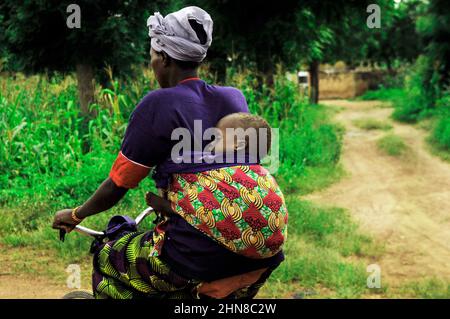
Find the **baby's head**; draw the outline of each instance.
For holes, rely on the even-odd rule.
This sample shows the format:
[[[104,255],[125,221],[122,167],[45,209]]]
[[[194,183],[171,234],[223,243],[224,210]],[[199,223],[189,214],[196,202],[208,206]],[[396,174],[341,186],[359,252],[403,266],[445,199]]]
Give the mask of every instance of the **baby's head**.
[[[216,153],[223,153],[239,151],[243,151],[247,154],[250,154],[260,159],[267,155],[270,149],[271,143],[271,129],[266,120],[259,116],[247,113],[233,113],[220,119],[216,126],[218,130],[218,135],[214,143],[214,149]]]

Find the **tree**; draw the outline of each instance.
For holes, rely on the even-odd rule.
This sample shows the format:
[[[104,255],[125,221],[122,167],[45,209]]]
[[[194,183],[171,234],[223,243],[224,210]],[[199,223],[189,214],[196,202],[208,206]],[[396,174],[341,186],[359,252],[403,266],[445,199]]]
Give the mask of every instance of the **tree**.
[[[360,33],[361,38],[359,41],[363,40],[364,54],[359,58],[362,60],[368,60],[372,62],[380,62],[386,65],[387,69],[391,71],[394,66],[394,62],[401,63],[407,62],[410,63],[416,60],[423,46],[417,33],[415,27],[418,16],[420,12],[418,8],[424,5],[422,1],[411,0],[406,2],[401,2],[396,6],[392,1],[385,1],[381,2],[382,14],[382,27],[379,29],[375,29]]]
[[[312,102],[317,103],[318,99],[318,79],[319,63],[324,60],[326,49],[332,45],[335,35],[340,35],[339,26],[350,16],[356,14],[365,15],[365,1],[327,0],[320,1],[306,0],[288,0],[279,5],[253,0],[244,1],[232,0],[225,1],[195,0],[190,2],[205,8],[212,16],[215,22],[214,39],[208,56],[213,65],[225,68],[228,56],[234,59],[233,63],[247,65],[249,61],[255,61],[257,68],[264,73],[270,85],[276,63],[280,62],[289,69],[297,68],[301,62],[308,64],[312,80]]]
[[[418,22],[418,29],[426,46],[425,52],[429,62],[429,71],[424,80],[424,86],[431,92],[437,92],[431,99],[437,99],[440,91],[450,87],[450,43],[448,39],[450,39],[450,12],[448,9],[448,2],[441,0],[431,0],[427,9],[426,13]]]
[[[68,5],[74,1],[39,0],[18,2],[13,0],[4,0],[0,5],[0,24],[4,32],[3,47],[0,52],[5,51],[14,59],[14,68],[28,72],[57,71],[75,71],[77,76],[79,96],[82,113],[89,118],[89,105],[93,100],[94,93],[93,80],[98,71],[108,65],[119,75],[130,71],[130,66],[135,63],[142,63],[149,50],[148,32],[145,21],[152,10],[164,8],[166,2],[161,0],[149,2],[142,0],[130,0],[126,1],[112,0],[99,0],[95,1],[83,0],[77,1],[81,14],[81,28],[69,28],[66,22],[73,11],[67,12]]]
[[[200,6],[210,13],[214,21],[214,35],[212,45],[208,53],[208,60],[212,66],[221,75],[225,75],[225,68],[231,63],[235,65],[246,65],[253,61],[257,68],[270,80],[275,69],[275,64],[281,60],[281,54],[283,43],[294,20],[295,13],[302,1],[292,0],[285,0],[282,5],[275,5],[271,2],[252,0],[243,1],[233,0],[195,0],[191,1],[184,1],[182,5],[189,4]],[[289,66],[292,60],[286,60],[282,63]]]
[[[311,85],[310,102],[317,105],[319,98],[319,66],[321,62],[334,60],[343,58],[349,49],[343,50],[338,40],[339,38],[352,34],[353,30],[349,27],[352,21],[357,20],[361,21],[366,15],[366,8],[368,1],[334,1],[330,0],[322,1],[304,0],[300,8],[295,15],[294,29],[289,33],[289,37],[285,43],[283,52],[288,55],[297,60],[308,64]]]

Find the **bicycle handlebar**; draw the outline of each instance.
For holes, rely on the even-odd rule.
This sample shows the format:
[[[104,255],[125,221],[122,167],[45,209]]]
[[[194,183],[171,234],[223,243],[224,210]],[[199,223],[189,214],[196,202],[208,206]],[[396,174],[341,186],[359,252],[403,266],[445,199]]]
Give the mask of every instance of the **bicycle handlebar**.
[[[104,236],[104,232],[95,230],[79,225],[77,225],[73,230],[81,234],[90,236],[94,237],[99,236]],[[135,219],[136,226],[140,224],[145,218],[146,217],[152,213],[153,213],[154,209],[152,207],[148,207],[138,215]]]

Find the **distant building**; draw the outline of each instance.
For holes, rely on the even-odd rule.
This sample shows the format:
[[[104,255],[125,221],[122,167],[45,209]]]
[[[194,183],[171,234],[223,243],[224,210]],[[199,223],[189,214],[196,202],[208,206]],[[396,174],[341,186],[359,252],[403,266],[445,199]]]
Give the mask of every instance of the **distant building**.
[[[362,95],[368,90],[377,88],[381,84],[386,73],[382,70],[365,67],[360,67],[350,70],[344,62],[338,60],[334,65],[324,64],[320,66],[319,77],[319,99],[344,99],[353,98]],[[288,73],[287,78],[291,81],[296,82],[304,95],[309,95],[311,86],[310,75],[308,71],[301,70],[296,73]]]

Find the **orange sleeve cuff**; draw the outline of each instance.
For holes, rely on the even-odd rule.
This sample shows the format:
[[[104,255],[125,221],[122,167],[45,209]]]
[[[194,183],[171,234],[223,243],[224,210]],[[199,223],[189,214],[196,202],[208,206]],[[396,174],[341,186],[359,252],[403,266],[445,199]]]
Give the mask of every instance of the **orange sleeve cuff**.
[[[109,175],[112,180],[117,186],[127,188],[129,189],[137,187],[140,181],[148,175],[150,171],[150,167],[140,164],[129,159],[120,152],[119,153],[113,165]]]

